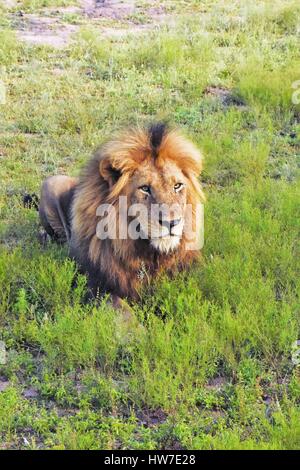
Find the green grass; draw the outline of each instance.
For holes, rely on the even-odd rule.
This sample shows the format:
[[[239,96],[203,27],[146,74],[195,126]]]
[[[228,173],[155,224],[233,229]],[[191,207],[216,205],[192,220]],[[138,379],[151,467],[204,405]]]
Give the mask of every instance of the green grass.
[[[179,13],[176,25],[139,35],[138,42],[126,20],[129,36],[111,39],[102,37],[95,24],[86,23],[73,42],[61,50],[41,46],[32,47],[18,41],[8,11],[1,10],[0,57],[1,80],[7,87],[6,105],[0,105],[0,339],[6,344],[7,362],[0,367],[0,447],[28,449],[173,449],[298,449],[300,444],[300,369],[292,360],[293,345],[299,337],[300,286],[299,243],[300,222],[299,191],[300,143],[300,107],[292,102],[292,83],[299,79],[299,6],[294,1],[244,3],[233,7],[231,2],[188,2],[166,2],[167,12]],[[205,154],[203,181],[207,199],[205,210],[205,240],[202,265],[171,280],[164,279],[144,292],[143,301],[132,306],[144,328],[129,329],[106,303],[90,304],[85,303],[86,280],[67,257],[67,249],[51,244],[43,249],[37,241],[38,213],[22,208],[22,192],[38,191],[43,177],[59,172],[76,175],[93,150],[119,126],[147,122],[155,118],[168,118],[185,130]],[[67,2],[22,1],[24,11]],[[225,103],[218,97],[205,92],[208,87],[227,89],[229,98]]]

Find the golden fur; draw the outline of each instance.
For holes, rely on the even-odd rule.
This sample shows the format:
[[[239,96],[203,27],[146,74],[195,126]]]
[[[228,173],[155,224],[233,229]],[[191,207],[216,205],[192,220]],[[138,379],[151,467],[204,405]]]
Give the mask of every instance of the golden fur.
[[[103,145],[88,164],[77,182],[69,181],[74,191],[66,216],[70,227],[70,253],[88,275],[90,288],[95,291],[109,292],[117,297],[136,298],[141,285],[164,271],[172,271],[185,268],[198,257],[199,251],[187,249],[187,236],[184,231],[174,238],[170,228],[170,236],[154,240],[146,239],[99,239],[97,235],[97,225],[100,219],[96,215],[97,209],[101,204],[110,203],[115,209],[118,216],[119,206],[119,196],[126,196],[131,203],[141,203],[149,206],[153,203],[178,204],[178,220],[184,219],[184,213],[187,203],[193,207],[193,229],[197,232],[195,217],[196,205],[204,199],[198,178],[202,168],[201,154],[192,143],[175,130],[170,130],[160,123],[148,129],[131,129],[122,133],[115,139]],[[177,193],[172,189],[179,178],[183,185],[183,189]],[[145,194],[140,188],[146,181],[151,189],[151,195]]]

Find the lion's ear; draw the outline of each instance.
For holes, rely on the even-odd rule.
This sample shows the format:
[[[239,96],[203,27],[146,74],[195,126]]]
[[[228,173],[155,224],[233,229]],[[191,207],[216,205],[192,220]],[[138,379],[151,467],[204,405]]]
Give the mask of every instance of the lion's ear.
[[[108,183],[109,187],[111,187],[116,184],[116,183],[119,179],[121,175],[121,171],[114,167],[110,159],[108,158],[104,158],[106,159],[101,160],[99,164],[99,168],[100,174],[107,183]]]

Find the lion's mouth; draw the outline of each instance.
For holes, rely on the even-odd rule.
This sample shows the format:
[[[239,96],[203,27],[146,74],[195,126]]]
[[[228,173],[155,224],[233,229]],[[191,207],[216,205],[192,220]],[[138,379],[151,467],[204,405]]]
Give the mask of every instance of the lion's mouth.
[[[148,240],[151,246],[158,251],[162,253],[168,253],[175,250],[180,244],[183,233],[183,219],[182,219],[174,224],[147,224],[149,223],[143,224],[141,220],[136,227],[136,230],[139,235],[138,239],[139,238]]]
[[[148,235],[146,236],[141,225],[139,223],[139,232],[142,238],[147,239],[152,247],[152,248],[161,253],[168,254],[176,250],[181,242],[182,234],[182,229],[179,234],[178,227],[177,229],[178,233],[173,233],[168,230],[161,230],[161,227],[157,228],[157,227],[153,230],[149,229],[145,232],[148,232]]]
[[[178,247],[180,243],[181,239],[181,237],[176,235],[170,235],[168,236],[153,238],[150,241],[151,246],[158,251],[162,253],[169,253],[175,251]]]
[[[158,230],[154,231],[149,230],[147,235],[141,228],[140,233],[142,237],[151,240],[167,240],[170,238],[179,238],[179,240],[182,236],[182,231],[178,232],[179,233],[166,232],[156,233],[159,232]]]
[[[181,238],[181,235],[172,233],[167,233],[169,234],[163,234],[159,236],[154,236],[150,237],[151,239],[152,240],[167,239],[171,237],[176,237]]]

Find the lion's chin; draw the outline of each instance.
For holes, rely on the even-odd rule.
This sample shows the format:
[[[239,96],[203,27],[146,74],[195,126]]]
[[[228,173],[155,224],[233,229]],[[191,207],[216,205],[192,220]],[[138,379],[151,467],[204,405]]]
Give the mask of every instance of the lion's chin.
[[[181,238],[178,236],[164,236],[166,237],[154,238],[156,239],[151,239],[150,243],[153,248],[162,253],[168,253],[175,250],[178,246],[179,246]]]

